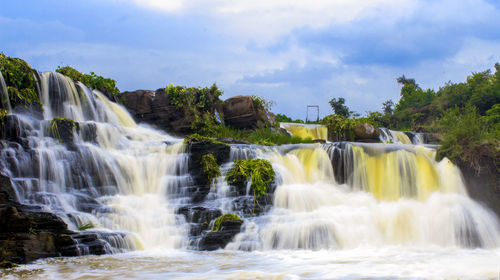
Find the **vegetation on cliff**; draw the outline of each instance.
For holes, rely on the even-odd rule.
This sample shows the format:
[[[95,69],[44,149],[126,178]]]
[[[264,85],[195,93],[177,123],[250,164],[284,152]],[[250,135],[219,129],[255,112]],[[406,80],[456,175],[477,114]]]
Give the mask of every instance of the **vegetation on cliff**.
[[[275,173],[270,162],[266,160],[262,159],[249,159],[245,160],[241,160],[235,161],[233,166],[230,170],[226,175],[226,181],[230,184],[246,182],[250,179],[250,187],[252,191],[255,198],[262,196],[267,194],[267,190],[270,184],[275,178]]]
[[[206,154],[201,157],[201,166],[204,173],[207,178],[208,182],[213,183],[214,179],[220,176],[221,176],[221,172],[220,167],[217,163],[216,159],[215,159],[214,155],[209,153],[210,154]]]
[[[94,73],[95,72],[90,72],[90,74],[84,74],[70,66],[63,66],[65,67],[58,66],[56,72],[60,73],[70,78],[75,82],[81,82],[91,89],[95,89],[100,91],[105,94],[112,95],[117,95],[120,91],[116,85],[116,81],[110,78],[105,78]]]
[[[19,58],[13,58],[0,53],[0,71],[5,81],[9,95],[10,103],[13,108],[19,105],[30,108],[34,105],[42,106],[38,95],[36,91],[36,87],[35,72],[28,63]],[[0,101],[0,105],[6,103]]]

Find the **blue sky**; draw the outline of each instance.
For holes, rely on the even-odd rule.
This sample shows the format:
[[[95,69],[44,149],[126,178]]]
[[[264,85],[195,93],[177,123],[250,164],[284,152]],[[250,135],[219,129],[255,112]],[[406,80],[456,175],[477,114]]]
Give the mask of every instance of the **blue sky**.
[[[239,95],[255,94],[276,102],[273,112],[286,114],[295,118],[305,118],[306,105],[319,105],[322,116],[332,113],[327,101],[334,97],[344,97],[350,109],[361,113],[380,110],[382,102],[389,99],[398,101],[399,89],[395,79],[403,74],[416,80],[422,87],[437,89],[448,81],[463,82],[470,73],[493,68],[494,62],[500,62],[500,5],[498,0],[277,0],[131,0],[21,0],[3,2],[0,12],[0,50],[8,55],[23,58],[40,71],[53,71],[59,65],[70,65],[86,73],[93,71],[101,75],[117,79],[120,90],[157,89],[171,83],[189,86],[208,86],[215,82],[225,91],[223,98]]]

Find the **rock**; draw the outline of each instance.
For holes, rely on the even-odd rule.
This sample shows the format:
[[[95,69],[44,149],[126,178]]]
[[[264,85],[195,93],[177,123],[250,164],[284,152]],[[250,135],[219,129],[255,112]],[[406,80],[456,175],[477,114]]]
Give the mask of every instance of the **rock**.
[[[225,247],[234,237],[234,236],[240,232],[243,221],[239,220],[230,220],[221,222],[221,229],[216,232],[209,232],[203,236],[200,240],[198,244],[198,249],[201,250],[208,250],[208,251],[220,249]]]
[[[209,183],[201,167],[201,157],[206,154],[210,153],[213,154],[216,160],[219,165],[229,160],[230,152],[230,148],[227,144],[221,143],[215,143],[207,140],[195,142],[190,140],[189,147],[189,155],[188,170],[192,177],[195,187],[191,192],[193,202],[199,202],[204,200],[210,189]]]
[[[500,153],[497,145],[496,153],[490,153],[496,150],[492,147],[487,147],[490,145],[494,145],[494,143],[483,143],[475,149],[474,153],[478,156],[478,160],[473,167],[472,162],[464,162],[460,161],[456,162],[462,173],[466,185],[467,191],[470,197],[478,201],[493,211],[496,215],[500,223],[500,172],[498,168],[498,162],[500,162]]]
[[[53,213],[42,211],[40,207],[19,204],[16,200],[13,186],[9,178],[0,174],[0,249],[0,261],[19,263],[28,263],[40,258],[67,256],[76,256],[84,254],[103,254],[107,252],[107,243],[99,239],[95,233],[76,233],[68,229],[66,223],[60,218]]]
[[[259,128],[263,126],[269,121],[265,110],[256,106],[251,96],[236,96],[228,99],[224,102],[223,110],[224,114],[224,122],[229,125],[235,128],[242,129],[252,129]]]
[[[354,128],[355,140],[359,142],[376,142],[374,143],[380,142],[379,137],[379,129],[370,124],[366,123],[361,123],[363,124],[356,124]]]
[[[443,137],[441,134],[437,133],[425,133],[424,135],[425,143],[428,144],[439,144],[443,141]]]
[[[171,133],[179,135],[185,135],[191,132],[191,121],[187,116],[185,111],[174,106],[170,105],[170,100],[163,87],[155,91],[145,90],[140,90],[120,93],[119,101],[127,108],[137,121],[140,121],[148,123]]]
[[[73,143],[74,139],[73,129],[77,127],[75,122],[73,120],[65,118],[53,118],[49,123],[49,136],[59,140],[60,142],[68,145]]]
[[[27,123],[18,118],[16,115],[6,115],[0,124],[0,139],[6,140],[19,143],[24,146],[27,146],[27,142],[26,138],[27,136],[26,132],[32,130],[31,126]]]

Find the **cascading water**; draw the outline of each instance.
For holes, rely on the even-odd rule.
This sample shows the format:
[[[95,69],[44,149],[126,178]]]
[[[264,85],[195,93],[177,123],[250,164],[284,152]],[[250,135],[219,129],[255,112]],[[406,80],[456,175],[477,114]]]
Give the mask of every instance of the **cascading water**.
[[[420,133],[408,132],[397,131],[379,127],[380,135],[380,141],[383,143],[406,144],[411,144],[418,145],[425,144],[424,134]]]
[[[304,249],[355,248],[363,245],[380,246],[394,245],[449,246],[478,246],[493,248],[500,246],[500,230],[496,216],[467,197],[458,169],[446,159],[440,162],[434,160],[435,151],[420,146],[342,143],[343,145],[334,144],[294,146],[256,152],[252,155],[270,160],[281,180],[274,194],[274,208],[266,215],[247,223],[245,231],[236,237],[234,242],[227,246],[232,249]],[[334,168],[343,172],[334,172]]]
[[[322,125],[312,124],[308,124],[286,123],[280,123],[280,127],[288,131],[291,135],[303,138],[309,138],[313,140],[319,139],[327,141],[328,139],[328,134],[327,127]]]
[[[2,105],[1,107],[9,112],[12,112],[11,103],[10,105],[10,100],[7,87],[5,81],[1,72],[0,73],[0,105]]]
[[[58,278],[80,278],[96,272],[104,278],[187,278],[191,279],[254,278],[384,278],[494,278],[500,257],[500,228],[495,215],[468,197],[459,170],[446,159],[436,163],[434,149],[419,145],[425,143],[419,133],[409,137],[406,133],[381,129],[381,140],[392,145],[343,142],[339,143],[288,145],[269,147],[249,145],[231,145],[230,160],[222,165],[222,175],[228,172],[234,159],[263,158],[271,162],[276,173],[276,184],[270,191],[272,200],[257,213],[249,187],[243,193],[227,183],[221,175],[204,200],[194,203],[186,196],[193,183],[188,171],[188,156],[180,140],[146,126],[138,125],[122,107],[110,101],[103,95],[56,73],[43,73],[39,80],[40,95],[44,108],[42,120],[19,114],[7,116],[7,120],[19,128],[19,143],[2,141],[0,169],[12,178],[20,202],[39,206],[58,215],[74,230],[83,225],[92,223],[94,232],[109,243],[108,253],[145,249],[145,256],[137,253],[122,254],[97,258],[90,256],[74,259],[44,260],[37,263],[28,277],[45,279]],[[212,222],[219,214],[233,212],[245,218],[242,231],[226,247],[226,251],[198,253],[186,250],[168,250],[167,255],[155,249],[181,248],[190,245],[195,249],[203,227],[207,233],[211,228],[192,221],[203,217]],[[70,143],[49,136],[55,117],[70,118],[77,122]],[[322,128],[309,136],[315,139],[327,139]],[[178,214],[186,206],[191,225]]]
[[[57,214],[74,230],[85,224],[93,224],[92,231],[101,232],[104,237],[106,232],[116,232],[121,233],[110,241],[112,250],[160,248],[174,248],[183,247],[186,229],[181,219],[177,219],[169,199],[179,196],[179,187],[187,184],[187,157],[184,145],[180,140],[150,128],[137,125],[125,109],[109,100],[97,91],[93,92],[80,83],[75,83],[70,79],[58,73],[45,73],[40,77],[41,99],[44,106],[43,120],[33,119],[22,115],[18,116],[27,135],[26,139],[27,150],[20,146],[14,146],[2,149],[1,159],[5,164],[2,168],[7,171],[15,184],[20,202],[33,205],[39,205]],[[63,143],[48,136],[53,124],[50,120],[56,117],[73,119],[77,124],[73,143]]]

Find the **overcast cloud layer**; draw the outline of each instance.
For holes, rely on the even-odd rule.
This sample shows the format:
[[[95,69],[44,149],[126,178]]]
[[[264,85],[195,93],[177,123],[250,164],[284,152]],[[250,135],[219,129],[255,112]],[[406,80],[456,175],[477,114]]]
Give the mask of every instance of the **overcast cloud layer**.
[[[37,0],[5,1],[0,11],[0,48],[6,55],[24,58],[34,67],[42,71],[54,71],[58,65],[70,65],[84,72],[93,72],[116,79],[121,90],[152,89],[163,87],[169,83],[191,86],[208,86],[215,82],[225,91],[224,98],[242,94],[256,94],[276,102],[273,111],[304,119],[307,105],[320,105],[321,116],[332,113],[327,101],[334,97],[344,97],[352,110],[359,112],[380,110],[381,103],[388,99],[399,100],[399,88],[394,79],[403,74],[416,79],[422,87],[438,89],[446,81],[463,81],[470,73],[489,69],[500,60],[500,6],[496,0],[325,0],[310,1],[290,0],[89,0],[83,1]]]

